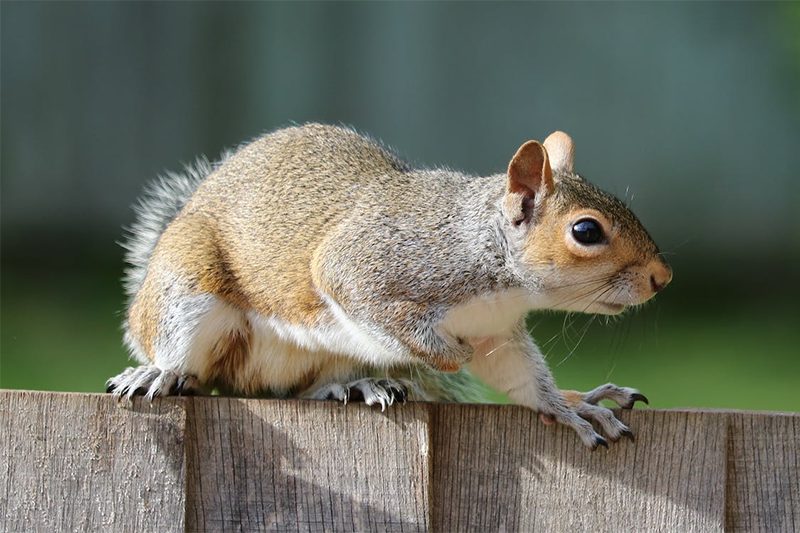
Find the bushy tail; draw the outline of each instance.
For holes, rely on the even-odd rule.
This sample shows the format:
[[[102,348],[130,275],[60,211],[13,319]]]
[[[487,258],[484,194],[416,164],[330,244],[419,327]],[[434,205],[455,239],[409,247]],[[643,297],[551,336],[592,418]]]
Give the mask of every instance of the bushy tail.
[[[185,166],[183,172],[168,172],[158,178],[147,186],[142,196],[134,207],[136,214],[136,220],[126,231],[127,235],[124,241],[120,243],[126,251],[125,259],[128,264],[124,278],[124,287],[129,299],[133,298],[143,282],[150,257],[162,233],[180,212],[203,180],[217,168],[227,156],[225,153],[219,162],[211,163],[204,157],[198,158],[194,163]]]

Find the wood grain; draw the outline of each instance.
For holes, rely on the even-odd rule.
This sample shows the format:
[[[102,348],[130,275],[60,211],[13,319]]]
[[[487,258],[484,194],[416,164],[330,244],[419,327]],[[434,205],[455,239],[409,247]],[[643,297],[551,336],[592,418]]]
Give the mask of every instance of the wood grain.
[[[408,403],[382,411],[359,404],[219,398],[169,398],[152,402],[117,403],[108,395],[0,391],[0,531],[575,531],[657,530],[662,531],[800,531],[800,414],[637,410],[618,414],[636,432],[636,443],[624,440],[591,453],[569,429],[541,425],[533,412],[513,406]]]
[[[621,413],[620,417],[637,433],[637,444],[624,440],[593,452],[583,447],[572,431],[562,427],[548,427],[540,424],[535,413],[518,406],[439,406],[434,436],[434,477],[436,502],[433,514],[434,529],[444,531],[533,531],[617,531],[632,528],[639,530],[698,531],[722,530],[724,523],[725,452],[725,417],[705,417],[701,414],[643,411]]]
[[[727,502],[726,529],[733,531],[780,531],[795,532],[800,531],[800,460],[797,453],[800,448],[800,415],[738,412],[728,415],[730,422],[727,446]]]
[[[138,399],[133,403],[116,403],[107,395],[98,395],[0,391],[0,478],[5,485],[0,496],[0,531],[180,531],[184,524],[184,443],[185,411],[178,400],[149,404]]]
[[[188,435],[189,482],[187,496],[187,531],[426,531],[429,526],[428,414],[425,405],[413,404],[392,407],[385,412],[359,404],[342,405],[332,402],[275,401],[220,398],[199,398],[194,400]]]

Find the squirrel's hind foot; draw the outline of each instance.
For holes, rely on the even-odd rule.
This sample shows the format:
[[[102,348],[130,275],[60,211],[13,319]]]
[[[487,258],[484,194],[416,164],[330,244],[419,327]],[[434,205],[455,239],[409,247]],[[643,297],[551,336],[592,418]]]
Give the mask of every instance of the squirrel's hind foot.
[[[161,369],[155,365],[143,365],[138,367],[128,367],[120,374],[109,379],[106,383],[106,391],[114,396],[118,400],[124,397],[129,400],[136,395],[144,395],[149,401],[158,396],[179,395],[192,395],[202,393],[202,388],[195,376],[177,373],[173,371]]]
[[[349,401],[363,401],[368,405],[380,405],[382,411],[396,402],[404,403],[408,396],[408,387],[400,381],[393,379],[364,378],[344,384],[330,383],[316,390],[310,395],[310,399],[325,400],[337,400],[346,404]]]

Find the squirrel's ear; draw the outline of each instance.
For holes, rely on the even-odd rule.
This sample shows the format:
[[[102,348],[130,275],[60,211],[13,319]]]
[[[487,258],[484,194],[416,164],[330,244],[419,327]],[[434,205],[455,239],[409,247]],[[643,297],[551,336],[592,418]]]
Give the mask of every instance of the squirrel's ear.
[[[543,197],[552,192],[554,186],[552,174],[547,151],[538,141],[528,141],[519,148],[509,164],[506,203],[506,212],[512,222],[518,225],[530,219],[534,205],[534,200]]]
[[[561,131],[555,131],[546,138],[544,144],[550,160],[551,168],[555,171],[562,171],[573,172],[574,156],[574,145],[570,136]]]

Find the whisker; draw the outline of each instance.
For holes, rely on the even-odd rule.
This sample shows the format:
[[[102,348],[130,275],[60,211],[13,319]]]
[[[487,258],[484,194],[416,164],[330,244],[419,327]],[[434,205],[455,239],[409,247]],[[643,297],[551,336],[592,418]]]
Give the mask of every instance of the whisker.
[[[564,318],[562,322],[562,331],[561,329],[562,336],[565,340],[565,342],[569,342],[571,340],[569,336],[568,328],[572,326],[572,313],[566,311]]]
[[[577,349],[588,331],[591,325],[596,319],[598,315],[593,314],[582,329],[578,341],[570,351],[556,366],[559,366],[569,359]],[[615,294],[621,290],[612,284],[601,291],[584,307],[583,312],[584,312],[606,294],[616,288]]]
[[[598,294],[585,306],[581,312],[585,312],[595,303],[603,296],[612,290],[616,288],[614,284],[610,284],[609,286]]]
[[[605,283],[588,291],[562,301],[554,303],[554,306],[559,306],[576,302],[594,296],[590,302],[579,312],[585,312],[589,307],[610,290],[616,287],[615,283]]]
[[[614,361],[605,378],[605,381],[611,381],[611,377],[617,365],[617,363],[618,362]]]
[[[614,273],[615,274],[605,275],[598,277],[560,285],[548,286],[545,290],[552,291],[568,288],[577,287],[584,285],[598,284],[598,286],[581,295],[576,296],[576,300],[589,296],[594,290],[598,290],[606,283],[615,278],[618,274]],[[479,307],[487,303],[478,299],[477,301],[462,304],[467,308]],[[531,295],[525,292],[508,297],[509,301],[527,298]],[[562,305],[566,303],[572,303],[572,301],[563,301],[561,302],[556,302],[555,305]]]
[[[680,248],[688,244],[695,238],[690,236],[685,239],[677,245],[673,247],[668,251],[659,253],[660,256],[661,254],[662,253],[666,253],[671,255],[675,255],[675,251]]]
[[[580,345],[588,330],[591,325],[594,321],[598,315],[593,315],[588,319],[586,324],[582,329],[582,331],[577,343],[575,345],[570,351],[556,366],[560,366],[570,358],[575,352]]]
[[[611,347],[611,351],[615,353],[621,348],[628,333],[630,326],[630,320],[628,320],[623,328],[616,328],[614,335],[612,339]],[[612,299],[616,297],[621,291],[621,289],[614,294]]]
[[[550,306],[554,308],[566,305],[571,304],[580,300],[591,297],[594,294],[599,291],[601,291],[610,286],[614,286],[614,283],[605,282],[589,290],[581,293],[570,295],[569,297],[559,301],[555,302]]]
[[[557,333],[554,335],[549,339],[540,345],[541,348],[545,348],[552,344],[552,343],[560,337],[559,333]]]
[[[561,285],[546,286],[546,290],[551,291],[595,283],[604,283],[617,276],[617,274],[615,273],[610,275],[606,275],[599,277]],[[508,298],[511,299],[527,298],[531,296],[526,293],[521,293]],[[482,305],[485,303],[478,300],[467,305]]]
[[[490,356],[498,350],[513,341],[513,338],[509,339],[503,343],[497,346],[493,349],[484,355],[484,357],[488,357]]]
[[[606,275],[586,280],[582,280],[578,282],[564,284],[562,285],[548,286],[547,289],[549,290],[553,290],[572,287],[597,282],[605,282],[609,281],[614,278],[619,274],[614,273],[612,274]]]

